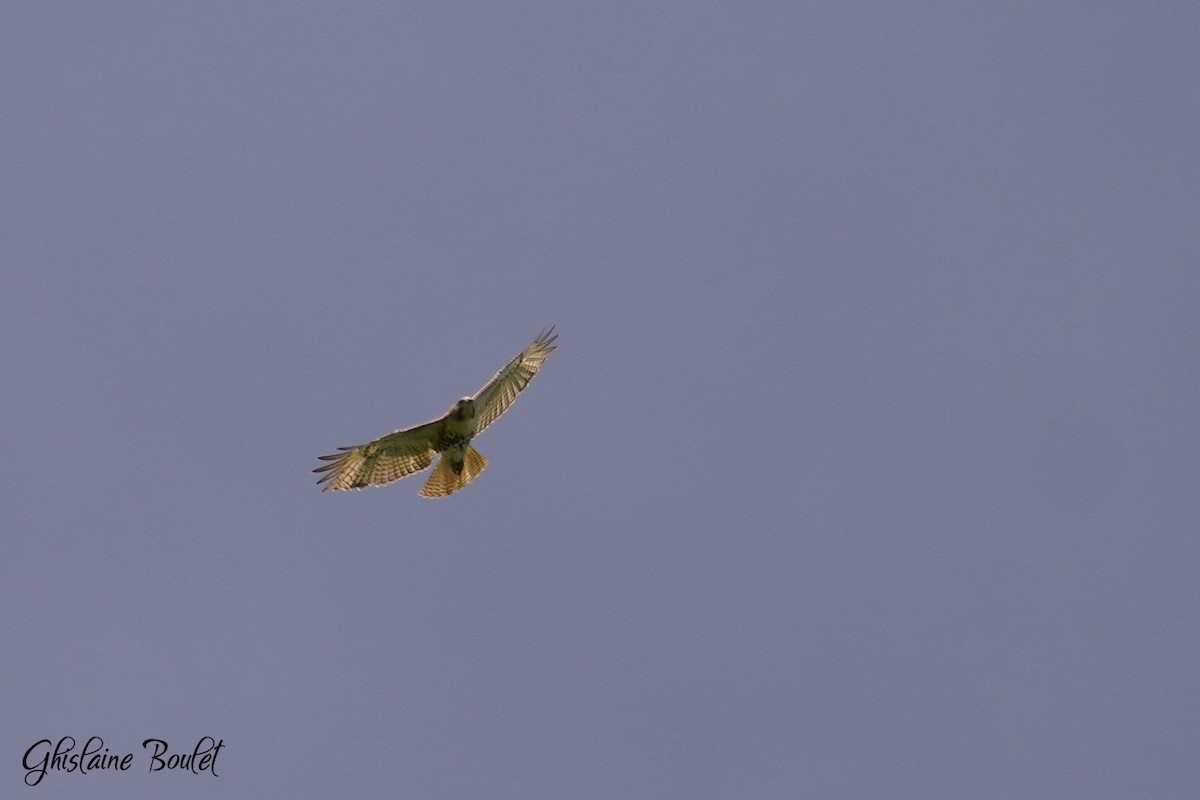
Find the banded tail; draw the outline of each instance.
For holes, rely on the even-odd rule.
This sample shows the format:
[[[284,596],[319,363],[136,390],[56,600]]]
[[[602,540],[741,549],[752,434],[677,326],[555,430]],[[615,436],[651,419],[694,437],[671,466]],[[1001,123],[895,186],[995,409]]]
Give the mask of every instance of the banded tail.
[[[468,446],[464,455],[461,470],[456,473],[450,460],[445,453],[438,461],[419,494],[424,497],[434,498],[447,496],[464,487],[477,477],[487,465],[487,459],[472,446]]]

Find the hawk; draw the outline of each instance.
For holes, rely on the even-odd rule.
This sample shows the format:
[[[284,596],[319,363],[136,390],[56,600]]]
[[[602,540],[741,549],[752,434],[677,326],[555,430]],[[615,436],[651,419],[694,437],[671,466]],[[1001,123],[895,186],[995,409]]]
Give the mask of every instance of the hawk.
[[[315,468],[312,472],[325,473],[317,482],[324,485],[322,490],[342,490],[389,483],[428,467],[439,452],[441,457],[418,494],[428,498],[444,497],[464,487],[482,472],[488,462],[471,444],[472,439],[494,421],[512,404],[519,392],[527,386],[555,346],[556,335],[553,327],[541,333],[513,359],[499,371],[473,396],[460,399],[442,417],[414,427],[394,432],[363,445],[338,448],[340,452],[318,458],[331,463]]]

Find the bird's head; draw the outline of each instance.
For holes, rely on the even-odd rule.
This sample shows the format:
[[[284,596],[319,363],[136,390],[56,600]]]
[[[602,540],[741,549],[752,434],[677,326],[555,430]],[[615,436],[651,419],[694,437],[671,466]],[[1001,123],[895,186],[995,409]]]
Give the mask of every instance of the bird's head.
[[[463,397],[457,401],[451,411],[451,416],[457,420],[461,420],[473,418],[475,414],[475,407],[473,398],[469,397]]]

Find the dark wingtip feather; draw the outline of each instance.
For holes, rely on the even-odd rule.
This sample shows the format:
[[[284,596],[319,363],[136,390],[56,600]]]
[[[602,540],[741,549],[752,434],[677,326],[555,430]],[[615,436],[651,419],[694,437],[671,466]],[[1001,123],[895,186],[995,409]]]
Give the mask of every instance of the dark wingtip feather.
[[[556,325],[552,325],[539,333],[534,342],[540,345],[543,350],[550,351],[556,349],[556,345],[552,344],[558,339],[558,334],[554,333]]]

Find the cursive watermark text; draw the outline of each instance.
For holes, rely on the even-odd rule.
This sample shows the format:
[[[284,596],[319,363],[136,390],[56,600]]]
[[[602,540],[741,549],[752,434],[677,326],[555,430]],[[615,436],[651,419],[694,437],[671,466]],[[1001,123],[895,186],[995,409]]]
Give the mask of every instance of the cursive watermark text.
[[[38,786],[49,771],[84,774],[100,771],[130,771],[134,761],[134,753],[112,753],[100,736],[89,737],[78,751],[74,737],[64,736],[55,743],[48,739],[39,740],[29,747],[21,762],[26,771],[25,782],[28,786]],[[224,741],[205,736],[199,739],[191,751],[172,752],[166,740],[155,738],[144,739],[142,747],[148,755],[148,771],[152,774],[163,770],[186,771],[197,775],[206,771],[214,777],[219,777],[216,768],[217,759],[224,745]]]

